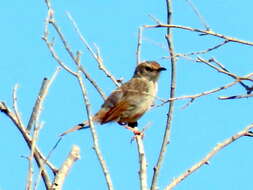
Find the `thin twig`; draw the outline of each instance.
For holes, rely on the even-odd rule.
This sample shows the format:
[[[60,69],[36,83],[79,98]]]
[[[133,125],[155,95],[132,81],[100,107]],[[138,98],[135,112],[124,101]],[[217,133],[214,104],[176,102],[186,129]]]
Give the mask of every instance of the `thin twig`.
[[[208,61],[213,62],[217,65],[224,70],[228,72],[231,72],[227,69],[219,62],[214,58],[212,58]],[[250,94],[252,92],[253,88],[251,87],[250,87],[241,81],[240,82],[239,81],[240,85],[244,87],[247,92],[247,94]],[[253,82],[252,78],[251,81],[252,82]],[[249,76],[248,78],[250,79]]]
[[[200,12],[197,8],[193,3],[191,0],[186,0],[193,10],[195,14],[196,14],[200,21],[202,23],[206,30],[210,30],[210,28],[203,16],[202,16]]]
[[[60,66],[61,66],[67,71],[74,76],[76,76],[76,73],[72,71],[69,67],[62,62],[54,49],[52,43],[48,40],[48,36],[49,32],[48,29],[48,25],[51,24],[52,25],[59,36],[65,48],[65,49],[72,59],[77,66],[77,61],[75,56],[66,40],[60,28],[56,23],[56,21],[54,17],[54,12],[50,4],[47,4],[48,8],[48,15],[46,19],[44,30],[44,35],[42,38],[46,43],[52,55],[52,56]],[[102,90],[97,84],[90,76],[81,65],[81,70],[85,76],[95,88],[102,97],[104,99],[106,97]]]
[[[16,84],[13,89],[12,100],[13,98],[13,109],[19,124],[19,125],[23,125],[23,122],[22,122],[18,107],[17,100],[17,94],[18,84]]]
[[[249,78],[253,76],[253,73],[251,73],[249,74],[238,78],[232,82],[217,88],[206,91],[192,95],[181,96],[177,97],[171,98],[158,105],[154,106],[156,107],[160,107],[164,105],[165,104],[169,103],[171,101],[187,99],[190,99],[191,103],[192,102],[196,99],[200,97],[215,93],[222,90],[229,88],[243,80],[252,80]]]
[[[147,181],[147,164],[144,148],[142,137],[141,135],[136,135],[136,142],[138,150],[139,158],[139,163],[140,167],[139,172],[140,188],[140,190],[148,190]]]
[[[214,46],[204,50],[193,52],[182,54],[178,54],[175,56],[180,57],[180,56],[185,57],[195,55],[205,54],[217,49],[221,47],[229,42],[228,40],[224,40],[224,41]]]
[[[57,25],[55,20],[54,20],[51,22],[50,23],[54,28],[59,36],[65,48],[65,49],[76,65],[78,65],[78,62],[75,56],[70,47],[70,46],[66,40],[59,26]],[[87,71],[82,67],[84,66],[79,66],[80,69],[88,81],[94,86],[97,91],[101,96],[104,100],[105,99],[105,95],[103,91],[98,85],[91,77]]]
[[[53,46],[53,43],[49,41],[48,37],[49,33],[48,27],[49,23],[53,22],[53,18],[54,12],[50,5],[49,1],[45,1],[49,4],[47,4],[48,8],[48,14],[45,20],[44,34],[43,34],[42,38],[45,42],[52,56],[59,65],[68,72],[74,76],[76,76],[76,73],[73,71],[66,65],[60,59],[55,50]]]
[[[79,85],[80,85],[83,97],[89,123],[90,129],[92,135],[93,141],[93,146],[101,167],[104,174],[107,185],[108,190],[113,190],[113,186],[109,171],[107,167],[106,163],[103,157],[99,146],[98,137],[96,132],[95,127],[92,121],[91,116],[90,105],[89,103],[87,94],[86,89],[83,83],[82,78],[80,74],[80,71],[78,71],[77,80],[78,78]]]
[[[174,101],[173,99],[170,103],[169,108],[167,115],[166,128],[164,134],[163,140],[157,162],[154,168],[153,178],[152,179],[151,190],[155,190],[157,189],[157,185],[158,177],[160,173],[160,169],[162,165],[167,149],[167,146],[170,142],[170,137],[172,122],[174,110]],[[166,38],[169,50],[171,65],[171,76],[170,95],[170,99],[172,99],[175,97],[176,83],[176,54],[174,50],[174,47],[172,33],[170,28],[167,28],[167,33]],[[169,26],[172,22],[172,1],[170,0],[166,0],[167,14],[167,23]]]
[[[100,54],[100,51],[96,44],[94,44],[94,46],[96,50],[96,55],[97,59],[96,59],[98,64],[98,68],[103,71],[106,76],[107,77],[111,79],[118,88],[120,85],[120,83],[116,79],[109,71],[105,66],[103,63],[103,61]]]
[[[54,181],[50,190],[61,190],[65,179],[70,170],[74,163],[75,162],[79,159],[80,159],[80,148],[78,146],[74,145],[73,145],[71,150],[67,158],[64,162],[59,170],[56,175]]]
[[[87,41],[86,40],[82,34],[77,24],[73,18],[70,13],[67,12],[67,16],[71,22],[74,27],[74,28],[79,36],[79,37],[85,46],[91,54],[93,58],[97,61],[99,68],[100,69],[105,73],[107,77],[111,79],[116,86],[119,87],[120,85],[115,78],[108,70],[109,69],[106,69],[103,63],[103,61],[99,53],[98,48],[97,49],[97,53],[94,52]]]
[[[253,97],[253,94],[244,94],[246,95],[241,95],[227,96],[221,96],[217,98],[220,100],[226,100],[237,99],[248,98]]]
[[[225,74],[233,78],[234,79],[240,79],[243,77],[236,76],[238,75],[232,73],[227,69],[220,63],[214,58],[208,60],[202,59],[204,58],[197,57],[197,62],[201,62],[207,65],[221,73]],[[252,87],[250,87],[242,82],[243,81],[239,81],[239,84],[245,89],[248,94],[250,94],[252,91],[253,90]],[[249,80],[247,81],[253,82],[253,79],[249,78],[251,77],[247,77],[245,78],[243,79],[245,80]],[[218,67],[210,63],[213,62],[217,65],[218,65]]]
[[[219,38],[221,38],[231,42],[234,42],[246,45],[253,46],[253,42],[242,40],[235,38],[223,35],[210,30],[203,30],[190,27],[179,25],[164,24],[160,24],[158,25],[145,25],[142,27],[147,28],[174,28],[186,30],[199,33],[201,34],[205,34],[215,36]]]
[[[154,17],[153,15],[149,14],[147,15],[157,24],[162,24],[160,20]]]
[[[190,95],[175,97],[168,100],[164,102],[160,105],[157,106],[162,106],[167,103],[168,103],[173,100],[175,101],[176,100],[191,99],[191,101],[192,101],[200,97],[215,93],[222,90],[226,89],[238,83],[239,82],[239,78],[238,80],[236,80],[223,86],[210,90],[199,93],[194,95]]]
[[[141,53],[142,39],[143,27],[141,27],[143,26],[139,27],[138,32],[138,39],[136,53],[136,64],[138,65],[141,61]]]
[[[50,0],[45,0],[45,5],[46,3],[48,10],[51,6],[51,4]]]
[[[225,74],[235,79],[243,78],[244,80],[248,80],[252,82],[253,82],[253,79],[249,78],[250,77],[245,78],[237,76],[237,75],[230,72],[226,69],[224,69],[224,66],[221,68],[215,66],[210,63],[210,62],[214,60],[212,58],[211,61],[208,61],[200,57],[197,57],[197,60],[195,61],[205,63],[207,65],[221,73]]]
[[[30,156],[28,158],[29,163],[28,166],[28,172],[27,179],[26,190],[32,190],[33,176],[34,169],[33,168],[33,162],[34,154],[36,146],[36,143],[38,139],[39,134],[39,130],[42,128],[43,124],[44,123],[38,124],[36,122],[35,127],[33,133],[31,144],[30,152]]]
[[[203,159],[194,165],[190,168],[186,170],[183,174],[173,180],[172,181],[165,189],[166,190],[171,190],[182,181],[197,170],[201,167],[206,164],[208,164],[210,159],[224,148],[240,138],[244,136],[253,136],[251,132],[248,131],[253,128],[253,124],[251,124],[241,131],[237,133],[229,138],[225,140],[221,143],[218,143]]]

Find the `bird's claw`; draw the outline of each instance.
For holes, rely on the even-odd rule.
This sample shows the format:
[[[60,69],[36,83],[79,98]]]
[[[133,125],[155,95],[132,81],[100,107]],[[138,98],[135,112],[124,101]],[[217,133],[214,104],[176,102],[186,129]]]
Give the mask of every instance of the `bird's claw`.
[[[128,126],[124,126],[125,128],[133,132],[134,134],[135,135],[131,138],[131,142],[132,142],[139,136],[140,136],[142,140],[144,137],[144,130],[140,131],[139,132],[138,128],[133,128]]]

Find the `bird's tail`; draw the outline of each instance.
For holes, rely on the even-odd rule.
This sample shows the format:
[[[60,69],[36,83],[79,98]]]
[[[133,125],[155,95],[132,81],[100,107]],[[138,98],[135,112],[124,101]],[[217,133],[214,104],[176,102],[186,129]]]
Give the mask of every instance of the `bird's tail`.
[[[84,122],[79,124],[75,126],[60,134],[60,136],[63,136],[70,133],[77,131],[77,130],[86,129],[90,127],[89,124],[89,122],[88,121],[84,121]]]

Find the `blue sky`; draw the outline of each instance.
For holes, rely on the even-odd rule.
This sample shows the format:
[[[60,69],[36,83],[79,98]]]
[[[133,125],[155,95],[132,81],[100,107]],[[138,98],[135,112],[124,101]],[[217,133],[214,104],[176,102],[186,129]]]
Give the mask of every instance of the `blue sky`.
[[[82,64],[108,95],[114,88],[113,83],[97,68],[97,64],[80,41],[65,13],[69,11],[78,24],[87,41],[92,45],[94,43],[99,47],[104,63],[116,78],[122,78],[126,81],[131,78],[135,65],[135,54],[137,43],[137,33],[139,25],[154,24],[148,15],[152,15],[164,22],[166,21],[165,1],[160,0],[118,1],[114,0],[104,1],[84,1],[77,0],[62,2],[56,1],[52,2],[57,22],[74,51],[83,51]],[[18,95],[18,103],[24,124],[28,121],[42,81],[43,77],[50,77],[56,69],[57,65],[50,55],[45,43],[41,40],[44,28],[44,22],[47,12],[44,1],[30,1],[24,2],[15,0],[2,2],[0,12],[2,28],[0,32],[1,44],[0,85],[1,83],[0,100],[6,102],[8,106],[12,106],[12,90],[15,84],[19,84]],[[248,99],[221,101],[216,97],[230,95],[245,94],[244,89],[238,85],[227,90],[198,99],[186,109],[181,109],[187,100],[177,101],[175,105],[175,114],[172,127],[171,142],[169,146],[159,180],[159,187],[164,188],[170,181],[204,157],[215,145],[239,131],[252,122],[252,99]],[[203,189],[207,190],[220,189],[242,189],[247,190],[252,189],[251,184],[252,163],[253,155],[250,150],[253,144],[252,139],[244,137],[218,153],[211,161],[209,165],[203,167],[180,184],[174,189]],[[50,89],[45,102],[41,119],[45,124],[41,131],[38,144],[43,152],[47,153],[57,140],[59,134],[86,117],[80,89],[76,80],[65,71],[61,71]],[[101,148],[109,168],[115,189],[138,189],[138,160],[135,143],[129,143],[133,134],[116,124],[109,124],[97,128]],[[57,166],[61,165],[73,144],[77,144],[81,149],[81,158],[73,167],[65,182],[64,189],[70,189],[77,190],[87,188],[100,189],[105,188],[105,182],[95,154],[92,148],[92,141],[89,130],[67,135],[52,155],[51,160]],[[251,22],[253,1],[247,0],[239,4],[232,0],[220,1],[216,0],[210,1],[195,0],[194,3],[199,9],[209,25],[215,32],[245,40],[252,41],[253,28]],[[0,190],[15,189],[25,186],[28,163],[23,157],[29,155],[29,150],[18,131],[8,118],[0,114],[0,145],[2,149]],[[185,59],[179,59],[177,63],[177,96],[190,95],[218,87],[231,82],[232,79],[213,70],[205,65]],[[166,30],[161,28],[144,30],[141,60],[155,60],[169,70],[163,73],[159,82],[159,92],[158,96],[165,99],[169,97],[170,62],[161,58],[168,55],[165,37]],[[152,126],[146,132],[144,141],[148,165],[148,178],[150,183],[152,176],[152,171],[157,159],[164,131],[168,104],[147,113],[140,121],[140,127],[152,121]],[[230,43],[203,56],[207,59],[214,57],[224,65],[232,72],[238,75],[244,75],[252,72],[252,47],[234,43]],[[223,41],[212,36],[200,36],[196,33],[174,29],[175,50],[179,53],[186,53],[206,49]],[[204,29],[198,19],[185,0],[178,0],[173,3],[174,17],[174,24],[189,26]],[[50,37],[55,39],[56,50],[61,58],[69,67],[75,68],[54,31],[50,27]],[[93,113],[97,111],[102,103],[102,99],[86,80],[86,83]],[[38,189],[44,189],[43,184]]]

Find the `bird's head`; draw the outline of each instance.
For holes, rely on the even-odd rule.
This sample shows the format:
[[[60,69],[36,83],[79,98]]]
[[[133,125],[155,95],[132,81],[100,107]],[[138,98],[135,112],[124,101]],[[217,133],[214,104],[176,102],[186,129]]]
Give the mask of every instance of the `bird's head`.
[[[163,67],[162,67],[155,61],[146,61],[139,64],[138,65],[135,70],[134,75],[133,77],[137,77],[146,78],[148,80],[156,82],[158,79],[161,71],[163,71],[167,69]]]

